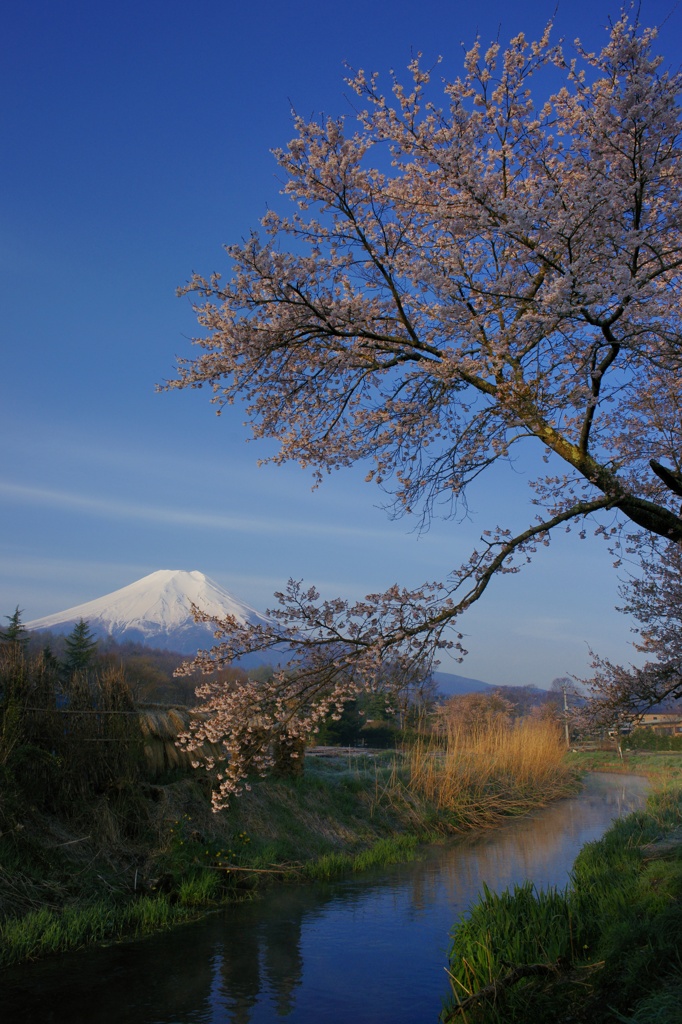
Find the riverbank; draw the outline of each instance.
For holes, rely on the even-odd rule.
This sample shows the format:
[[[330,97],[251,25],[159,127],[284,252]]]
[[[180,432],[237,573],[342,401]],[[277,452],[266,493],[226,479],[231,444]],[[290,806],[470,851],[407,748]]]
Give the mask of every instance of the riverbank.
[[[682,785],[682,751],[622,750],[622,757],[615,749],[597,749],[593,750],[577,750],[568,755],[570,761],[582,771],[605,771],[615,773],[639,774],[648,778],[654,787],[673,785]]]
[[[505,742],[499,734],[444,750],[418,749],[406,754],[337,752],[332,756],[306,756],[306,770],[301,778],[273,778],[257,784],[226,812],[211,813],[205,777],[179,774],[169,781],[109,789],[58,815],[36,805],[20,807],[0,838],[0,966],[94,943],[110,942],[167,927],[232,901],[250,899],[272,879],[299,880],[324,878],[412,857],[419,843],[494,825],[575,789],[576,771],[564,764],[556,738],[537,733],[535,747],[530,733]]]
[[[647,775],[654,788],[645,810],[615,822],[601,840],[586,845],[576,860],[567,891],[538,892],[529,884],[496,895],[486,890],[465,921],[460,921],[454,930],[450,964],[454,1001],[441,1019],[448,1022],[464,1020],[472,1024],[504,1024],[551,1019],[559,1024],[604,1024],[618,1020],[627,1024],[679,1024],[682,1001],[682,969],[678,952],[682,943],[682,758],[675,754],[630,752],[622,760],[615,752],[599,751],[573,754],[571,759],[585,769]]]

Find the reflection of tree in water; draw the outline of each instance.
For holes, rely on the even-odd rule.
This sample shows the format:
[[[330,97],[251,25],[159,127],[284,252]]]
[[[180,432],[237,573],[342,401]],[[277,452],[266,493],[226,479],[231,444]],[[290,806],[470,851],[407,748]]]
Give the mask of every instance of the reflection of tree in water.
[[[222,948],[220,957],[216,959],[217,976],[213,997],[229,1009],[231,1024],[248,1024],[251,1018],[251,1011],[258,1001],[260,994],[260,976],[259,955],[260,941],[257,928],[247,921],[245,927],[240,927],[228,912],[224,917]]]
[[[253,1007],[267,995],[271,997],[277,1016],[286,1017],[294,1008],[294,991],[300,985],[303,972],[303,961],[301,953],[301,933],[304,919],[319,908],[319,896],[298,886],[269,892],[266,905],[260,902],[236,908],[225,916],[221,955],[215,962],[219,978],[213,990],[213,1000],[229,1010],[229,1024],[249,1024]]]
[[[453,908],[452,922],[475,899],[485,881],[498,891],[527,877],[538,883],[564,885],[579,847],[602,832],[605,802],[615,817],[641,804],[641,797],[630,788],[614,787],[612,778],[604,786],[598,777],[591,777],[581,797],[559,801],[536,815],[517,820],[478,839],[463,839],[435,851],[424,860],[376,873],[376,880],[366,874],[361,884],[342,880],[325,886],[286,887],[269,893],[266,901],[238,908],[225,919],[224,950],[220,968],[223,1006],[230,1007],[229,1024],[249,1024],[255,1004],[271,1003],[272,1018],[289,1016],[295,1010],[295,994],[303,978],[302,937],[314,919],[335,912],[329,905],[338,902],[343,911],[373,899],[377,913],[384,913],[379,903],[393,903],[402,926],[432,916],[434,906],[448,905]],[[401,885],[402,873],[409,875],[409,885]],[[404,939],[409,943],[409,930]]]
[[[293,889],[285,889],[277,893],[275,916],[269,917],[263,929],[264,935],[264,973],[275,996],[275,1004],[278,1015],[284,1016],[291,1012],[294,1005],[293,992],[300,983],[303,972],[303,960],[300,949],[302,925],[304,914],[301,907],[300,894]]]

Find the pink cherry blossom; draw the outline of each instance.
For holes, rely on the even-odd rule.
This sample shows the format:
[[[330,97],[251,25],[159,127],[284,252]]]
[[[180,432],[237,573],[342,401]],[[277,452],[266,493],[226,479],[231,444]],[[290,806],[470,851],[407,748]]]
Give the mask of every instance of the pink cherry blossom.
[[[194,275],[182,292],[194,295],[201,332],[196,357],[184,360],[169,388],[210,387],[217,407],[244,400],[254,436],[278,440],[274,462],[297,461],[321,479],[332,470],[369,460],[368,476],[392,496],[393,511],[428,516],[465,507],[467,486],[493,464],[533,445],[547,457],[547,475],[534,482],[532,522],[516,536],[501,527],[443,581],[409,592],[396,586],[356,604],[321,602],[315,592],[291,582],[270,628],[217,622],[220,644],[197,660],[206,670],[247,652],[261,652],[285,641],[294,660],[271,684],[248,684],[227,690],[207,681],[201,692],[208,715],[185,740],[191,748],[204,738],[223,743],[228,764],[216,801],[225,802],[249,770],[265,771],[272,761],[271,737],[283,732],[300,739],[378,677],[382,660],[426,670],[442,647],[459,646],[455,621],[498,573],[517,572],[554,530],[594,518],[605,537],[625,523],[679,546],[682,536],[679,502],[650,460],[680,472],[682,177],[679,112],[680,74],[667,72],[653,50],[656,35],[621,16],[598,55],[577,47],[570,57],[550,39],[551,25],[536,43],[517,35],[507,48],[472,46],[459,79],[439,84],[418,57],[409,65],[407,85],[395,77],[388,95],[381,91],[378,76],[358,71],[347,80],[359,107],[356,118],[294,119],[295,139],[275,154],[291,213],[268,212],[260,232],[229,248],[231,277]]]

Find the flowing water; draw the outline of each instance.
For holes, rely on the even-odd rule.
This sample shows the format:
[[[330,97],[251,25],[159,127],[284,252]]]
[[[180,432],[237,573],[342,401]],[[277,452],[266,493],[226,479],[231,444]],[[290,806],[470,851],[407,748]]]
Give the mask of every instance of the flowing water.
[[[429,848],[414,862],[380,869],[335,882],[278,886],[259,899],[146,939],[67,955],[0,972],[1,1020],[19,1024],[239,1024],[436,1024],[448,986],[445,972],[449,934],[455,922],[475,900],[484,882],[496,891],[529,879],[539,886],[565,886],[573,862],[582,844],[600,837],[613,819],[644,805],[648,783],[639,777],[591,774],[582,793],[480,837]]]

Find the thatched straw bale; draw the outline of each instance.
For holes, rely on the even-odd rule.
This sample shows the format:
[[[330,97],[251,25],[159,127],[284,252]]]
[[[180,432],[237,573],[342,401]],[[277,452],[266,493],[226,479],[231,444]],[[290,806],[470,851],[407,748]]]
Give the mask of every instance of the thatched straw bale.
[[[140,711],[140,727],[145,741],[144,750],[148,766],[153,775],[160,775],[167,771],[180,767],[189,768],[192,761],[201,761],[219,754],[218,745],[205,743],[200,749],[190,754],[177,744],[178,735],[188,731],[191,719],[196,713],[185,707],[166,707],[158,706],[141,706]]]

